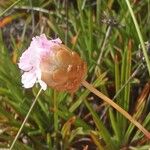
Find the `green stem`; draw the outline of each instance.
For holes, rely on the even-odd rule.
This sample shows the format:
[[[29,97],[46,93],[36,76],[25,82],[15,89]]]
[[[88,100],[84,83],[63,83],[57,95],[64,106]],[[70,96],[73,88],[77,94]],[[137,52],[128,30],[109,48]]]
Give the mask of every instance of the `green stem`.
[[[102,56],[105,49],[105,47],[107,43],[107,41],[109,37],[112,27],[110,26],[108,26],[105,36],[101,49],[101,50],[97,63],[97,65],[100,65],[101,63]]]
[[[58,111],[57,108],[58,110],[57,105],[58,105],[57,102],[57,91],[54,91],[54,128],[56,132],[58,129]]]
[[[1,17],[8,11],[21,1],[22,0],[19,0],[17,1],[10,6],[0,14],[0,18]]]
[[[95,74],[94,75],[92,78],[92,82],[94,80],[96,73],[98,70],[101,63],[102,57],[105,47],[107,43],[107,41],[109,37],[112,27],[110,25],[107,29],[104,39],[104,41],[103,41],[100,53],[99,57],[97,61],[97,64],[94,71]]]
[[[33,102],[24,120],[19,130],[18,131],[17,136],[16,134],[15,138],[12,143],[9,150],[13,150],[12,149],[14,146],[23,128],[32,110],[40,94],[42,90],[42,88],[41,88],[36,96],[36,97]]]
[[[145,46],[143,38],[138,24],[134,14],[133,11],[133,10],[129,1],[130,0],[125,0],[126,3],[129,9],[129,11],[133,20],[137,33],[141,44],[142,49],[145,59],[148,69],[149,74],[150,76],[150,64],[149,60]]]

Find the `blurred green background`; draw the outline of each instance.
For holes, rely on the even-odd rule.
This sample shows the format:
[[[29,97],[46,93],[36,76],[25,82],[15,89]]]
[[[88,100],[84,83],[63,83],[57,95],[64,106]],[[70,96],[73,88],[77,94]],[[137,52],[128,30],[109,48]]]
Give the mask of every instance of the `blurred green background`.
[[[23,89],[21,82],[21,72],[18,68],[17,64],[21,54],[30,44],[32,37],[44,33],[50,38],[54,38],[58,37],[71,49],[79,53],[88,65],[87,81],[92,84],[126,110],[148,130],[150,130],[150,84],[147,66],[150,65],[145,59],[140,43],[138,35],[127,5],[125,0],[30,0],[0,0],[0,104],[0,148],[8,148],[12,142],[28,111],[33,100],[39,89],[39,85],[34,86],[32,89]],[[144,135],[119,113],[105,103],[86,89],[82,87],[73,95],[63,92],[58,92],[50,88],[41,94],[18,140],[14,147],[14,150],[109,150],[149,150],[150,143]],[[146,50],[146,56],[150,59],[150,0],[130,0],[131,6],[133,10],[142,34]]]

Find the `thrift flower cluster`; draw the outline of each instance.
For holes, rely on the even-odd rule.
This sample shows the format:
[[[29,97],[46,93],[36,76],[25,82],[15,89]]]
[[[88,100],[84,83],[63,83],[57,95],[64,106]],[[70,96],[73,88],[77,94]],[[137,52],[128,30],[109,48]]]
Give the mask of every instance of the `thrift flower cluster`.
[[[86,71],[86,65],[85,63],[76,52],[71,51],[69,48],[62,44],[62,42],[59,38],[52,40],[48,40],[45,35],[46,34],[42,34],[42,35],[34,37],[33,38],[31,43],[28,49],[24,52],[20,58],[18,65],[19,67],[23,72],[22,77],[22,81],[23,87],[28,88],[29,88],[33,87],[35,83],[39,83],[42,89],[45,90],[47,89],[47,86],[54,88],[60,91],[66,91],[71,92],[71,93],[76,91],[84,78]]]

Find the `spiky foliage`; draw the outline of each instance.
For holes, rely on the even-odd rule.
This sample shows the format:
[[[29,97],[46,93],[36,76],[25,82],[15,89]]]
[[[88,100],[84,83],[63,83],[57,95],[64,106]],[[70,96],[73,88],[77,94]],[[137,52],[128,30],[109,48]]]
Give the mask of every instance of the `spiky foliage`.
[[[76,51],[87,61],[88,69],[87,80],[117,103],[131,114],[150,131],[149,94],[150,89],[149,76],[145,60],[141,49],[139,39],[132,19],[125,1],[115,0],[99,1],[101,0],[91,1],[84,0],[70,1],[46,1],[42,0],[34,1],[20,1],[10,0],[12,1],[0,3],[2,20],[0,22],[0,92],[0,148],[4,148],[8,147],[14,138],[23,120],[29,109],[31,104],[39,89],[38,85],[31,89],[27,90],[22,87],[20,80],[21,73],[17,66],[18,59],[23,50],[27,47],[33,35],[36,35],[44,32],[50,37],[55,37],[59,36],[70,48]],[[78,149],[91,149],[110,150],[125,149],[138,150],[142,149],[147,150],[150,146],[148,141],[143,134],[121,115],[85,89],[81,88],[73,96],[66,93],[59,93],[51,89],[47,90],[41,94],[36,105],[31,114],[28,121],[23,129],[22,133],[16,143],[14,149],[23,149],[27,150],[36,149],[69,149],[73,148]],[[149,27],[148,25],[150,17],[149,0],[141,1],[135,0],[131,2],[133,10],[138,21],[144,41],[149,40]],[[150,44],[147,42],[145,45],[149,53]]]

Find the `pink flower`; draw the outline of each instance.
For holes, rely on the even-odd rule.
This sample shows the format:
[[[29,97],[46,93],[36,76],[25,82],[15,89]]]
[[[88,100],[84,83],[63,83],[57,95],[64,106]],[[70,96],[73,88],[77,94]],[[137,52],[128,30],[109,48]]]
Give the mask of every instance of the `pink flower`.
[[[75,92],[79,87],[81,83],[85,76],[87,69],[86,64],[80,57],[77,53],[72,51],[67,47],[64,45],[60,43],[62,43],[60,39],[48,40],[44,34],[40,36],[38,36],[33,38],[29,48],[24,52],[20,58],[19,64],[19,68],[23,70],[22,81],[23,85],[25,88],[29,88],[33,87],[34,84],[38,82],[41,86],[43,90],[46,90],[47,86],[55,89],[59,91],[67,91],[71,93]]]
[[[42,35],[34,37],[33,38],[31,43],[28,49],[24,52],[20,58],[18,65],[21,70],[23,71],[22,80],[23,87],[28,88],[29,88],[33,87],[35,83],[39,83],[44,91],[45,89],[46,91],[47,85],[41,78],[42,74],[40,67],[40,64],[43,58],[47,56],[47,55],[51,55],[53,52],[52,48],[57,45],[63,42],[58,38],[53,40],[48,40],[45,35],[46,34],[42,34]]]

